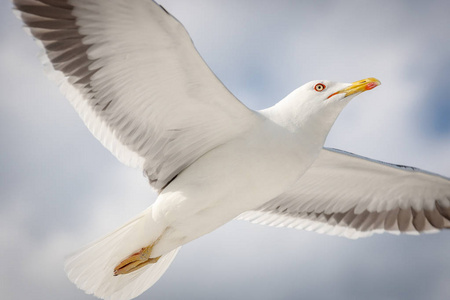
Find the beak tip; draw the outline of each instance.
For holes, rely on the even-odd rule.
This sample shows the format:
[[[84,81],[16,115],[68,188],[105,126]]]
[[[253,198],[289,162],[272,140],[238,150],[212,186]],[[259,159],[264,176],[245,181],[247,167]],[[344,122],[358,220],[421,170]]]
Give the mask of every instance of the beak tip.
[[[376,87],[382,83],[379,82],[372,82],[368,83],[365,87],[365,90],[370,90]]]
[[[370,90],[380,85],[381,85],[381,83],[378,79],[374,78],[370,78],[369,82],[365,85],[365,90]]]

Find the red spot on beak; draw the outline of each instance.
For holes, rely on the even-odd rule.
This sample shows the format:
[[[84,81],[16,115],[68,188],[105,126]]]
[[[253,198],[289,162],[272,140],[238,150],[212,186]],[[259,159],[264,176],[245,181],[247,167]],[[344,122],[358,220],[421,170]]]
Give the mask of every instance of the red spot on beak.
[[[365,90],[370,90],[378,86],[379,84],[376,82],[371,82],[369,83],[365,86]]]

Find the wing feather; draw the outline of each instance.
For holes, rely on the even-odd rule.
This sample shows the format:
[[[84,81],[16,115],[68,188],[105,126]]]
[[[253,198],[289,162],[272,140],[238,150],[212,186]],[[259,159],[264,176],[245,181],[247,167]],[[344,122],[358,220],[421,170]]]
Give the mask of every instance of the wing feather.
[[[445,228],[450,228],[450,179],[411,167],[384,163],[334,149],[323,149],[317,160],[298,182],[283,194],[265,204],[257,210],[244,213],[237,218],[248,220],[254,223],[316,231],[333,235],[339,235],[351,238],[358,238],[381,232],[417,234],[423,232],[433,232]]]
[[[111,0],[107,1],[91,0],[14,0],[14,4],[27,29],[44,51],[42,58],[47,74],[59,84],[61,90],[70,101],[90,130],[120,161],[128,165],[144,169],[152,185],[160,190],[180,172],[209,150],[235,137],[250,127],[256,120],[255,114],[235,98],[214,75],[197,52],[187,32],[181,24],[153,0]]]

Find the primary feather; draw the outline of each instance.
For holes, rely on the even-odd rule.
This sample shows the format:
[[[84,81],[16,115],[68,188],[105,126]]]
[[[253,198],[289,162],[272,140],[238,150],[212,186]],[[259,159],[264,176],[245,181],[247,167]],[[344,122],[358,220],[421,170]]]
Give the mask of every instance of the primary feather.
[[[417,234],[423,232],[431,232],[450,227],[450,194],[449,179],[444,177],[411,167],[384,163],[335,149],[323,149],[318,158],[307,172],[292,186],[285,192],[253,211],[246,212],[238,217],[259,224],[309,230],[352,238],[364,237],[383,232]]]
[[[198,53],[184,27],[160,6],[152,1],[132,0],[128,1],[118,0],[102,1],[70,0],[50,1],[13,0],[20,17],[43,50],[42,59],[49,77],[56,81],[92,133],[124,164],[143,169],[153,187],[160,190],[181,171],[206,152],[236,135],[252,124],[252,113],[229,92],[210,70]]]

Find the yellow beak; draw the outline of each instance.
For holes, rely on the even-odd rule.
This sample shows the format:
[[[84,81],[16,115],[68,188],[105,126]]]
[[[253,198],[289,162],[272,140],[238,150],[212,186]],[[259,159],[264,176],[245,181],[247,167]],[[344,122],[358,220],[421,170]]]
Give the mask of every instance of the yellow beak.
[[[376,87],[382,83],[377,79],[375,78],[368,78],[352,83],[350,86],[335,93],[334,93],[327,98],[329,98],[337,94],[344,93],[345,93],[345,97],[358,93],[361,93],[365,91],[370,90]]]

